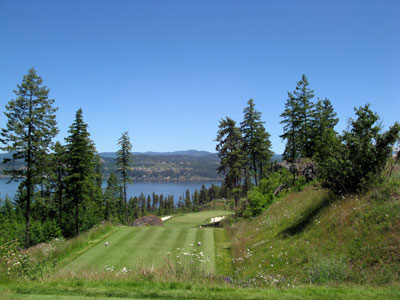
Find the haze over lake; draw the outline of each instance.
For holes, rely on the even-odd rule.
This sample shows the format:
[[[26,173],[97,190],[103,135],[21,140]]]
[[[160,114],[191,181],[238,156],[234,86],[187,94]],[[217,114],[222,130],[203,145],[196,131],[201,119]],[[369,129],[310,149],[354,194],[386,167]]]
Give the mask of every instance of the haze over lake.
[[[169,195],[173,195],[175,203],[179,200],[179,196],[185,193],[186,189],[190,189],[191,195],[194,193],[195,189],[199,190],[203,184],[208,188],[213,184],[217,185],[221,185],[221,181],[134,181],[133,183],[129,183],[127,187],[127,197],[135,197],[135,196],[139,197],[142,192],[147,198],[147,195],[151,195],[153,192],[157,194],[161,194],[161,193],[165,196]],[[20,182],[12,182],[7,185],[8,179],[6,178],[0,178],[0,198],[3,199],[7,195],[12,198],[13,198]],[[106,186],[106,181],[103,182],[103,188],[107,187]]]

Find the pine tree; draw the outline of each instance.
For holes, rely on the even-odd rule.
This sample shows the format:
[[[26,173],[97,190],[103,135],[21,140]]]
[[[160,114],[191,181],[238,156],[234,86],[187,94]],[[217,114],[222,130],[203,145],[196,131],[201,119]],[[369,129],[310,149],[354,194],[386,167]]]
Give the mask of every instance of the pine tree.
[[[220,165],[217,169],[218,173],[224,173],[225,176],[224,181],[225,185],[233,192],[235,199],[235,206],[238,207],[239,203],[239,199],[241,191],[240,187],[242,176],[242,172],[245,167],[245,158],[243,154],[243,141],[240,129],[236,126],[236,122],[228,117],[220,121],[219,130],[217,134],[217,143],[216,150],[220,159]]]
[[[140,195],[138,201],[139,199],[140,210],[141,212],[141,216],[144,216],[146,213],[146,198],[144,194],[143,195],[143,191]]]
[[[150,195],[148,195],[146,201],[146,208],[147,212],[151,212],[151,199]]]
[[[78,235],[82,221],[80,218],[80,210],[84,210],[85,204],[89,202],[93,186],[95,147],[90,138],[90,134],[87,130],[88,125],[84,122],[83,117],[82,109],[79,109],[76,113],[74,121],[69,130],[70,135],[66,139],[66,153],[68,168],[66,180],[68,196],[72,202],[72,206],[74,210],[74,217],[75,222],[74,227],[74,231],[75,235]]]
[[[279,123],[284,124],[283,133],[280,137],[285,140],[286,140],[286,144],[283,156],[284,159],[292,162],[300,156],[299,141],[300,127],[300,123],[298,114],[298,103],[293,95],[288,91],[288,98],[285,104],[285,108],[284,112],[280,116],[284,119]]]
[[[55,190],[55,202],[57,203],[58,213],[58,223],[61,229],[62,225],[63,201],[65,194],[65,188],[66,190],[65,182],[67,162],[66,159],[66,150],[64,146],[62,146],[60,142],[56,142],[53,148],[53,153],[51,157],[51,162],[52,168],[51,179],[54,185],[53,189]]]
[[[312,157],[312,129],[313,107],[311,100],[314,96],[313,91],[309,87],[308,81],[304,73],[301,80],[297,82],[297,85],[293,93],[288,92],[288,98],[285,104],[285,110],[281,115],[284,119],[279,123],[284,124],[284,132],[280,137],[287,141],[284,153],[284,159],[291,161],[293,161],[297,158],[302,157]]]
[[[203,207],[208,201],[208,194],[207,189],[206,189],[204,184],[202,184],[200,191],[199,198],[199,202],[201,207]]]
[[[5,145],[1,150],[12,153],[11,159],[5,159],[4,163],[11,163],[17,160],[23,160],[24,164],[24,168],[12,169],[7,172],[14,178],[21,176],[25,176],[24,183],[26,191],[25,221],[26,225],[25,232],[25,247],[28,247],[30,243],[30,235],[29,237],[31,205],[34,192],[34,186],[41,182],[41,175],[48,151],[53,139],[58,132],[55,113],[57,109],[52,107],[54,100],[48,98],[49,89],[42,85],[43,81],[41,77],[37,75],[35,69],[31,68],[23,78],[22,82],[14,92],[18,98],[9,101],[6,107],[5,115],[7,118],[6,128],[1,129],[1,142]]]
[[[310,100],[314,97],[313,90],[309,89],[309,84],[307,78],[303,73],[302,78],[298,83],[293,93],[298,104],[298,117],[300,134],[299,138],[300,152],[300,157],[308,157],[308,158],[312,156],[312,140],[311,142],[312,134],[312,118],[313,104]]]
[[[157,210],[157,209],[159,202],[159,196],[153,192],[152,197],[152,209],[151,207],[152,212],[156,212]]]
[[[192,196],[193,200],[192,198],[193,206],[193,211],[196,212],[200,210],[199,198],[199,194],[197,189],[195,189],[195,191]]]
[[[116,174],[113,172],[111,172],[107,180],[107,186],[104,195],[104,204],[105,208],[104,213],[104,219],[107,220],[113,219],[114,220],[119,220],[118,209],[117,210],[118,205],[118,201],[120,197],[120,194],[118,180]]]
[[[127,202],[126,185],[129,181],[128,174],[129,169],[130,171],[130,164],[132,160],[132,155],[130,151],[131,151],[132,147],[129,137],[128,132],[124,132],[121,137],[118,141],[120,148],[117,153],[117,162],[118,172],[121,173],[122,177],[124,196],[125,205],[126,219],[126,224],[129,224],[129,219],[127,207]]]
[[[255,185],[258,186],[258,180],[261,179],[264,165],[269,161],[272,155],[270,138],[270,134],[265,129],[263,124],[266,122],[261,121],[261,113],[255,109],[255,105],[253,99],[248,100],[248,106],[244,110],[244,119],[241,123],[241,130],[243,137],[243,149],[246,154],[247,163],[252,170]]]
[[[191,199],[190,190],[188,189],[186,189],[185,196],[185,211],[190,211],[192,210],[192,206]]]
[[[314,107],[313,113],[312,126],[311,147],[311,151],[312,157],[320,150],[317,145],[322,145],[329,142],[329,138],[325,141],[324,137],[330,137],[326,132],[332,130],[333,132],[335,127],[339,120],[336,116],[337,116],[329,99],[325,98],[324,100],[318,100]]]

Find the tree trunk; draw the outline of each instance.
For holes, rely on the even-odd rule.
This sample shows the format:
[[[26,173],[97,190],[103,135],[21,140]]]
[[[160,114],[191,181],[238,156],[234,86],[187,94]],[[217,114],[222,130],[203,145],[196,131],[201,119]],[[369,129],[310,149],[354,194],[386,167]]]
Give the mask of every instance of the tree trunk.
[[[126,186],[126,174],[125,169],[123,174],[124,188],[124,197],[125,205],[126,221],[127,225],[129,225],[128,209],[127,205],[127,201]]]
[[[28,136],[27,159],[27,167],[26,190],[26,202],[27,200],[26,207],[26,213],[25,215],[26,219],[25,242],[25,248],[28,248],[29,244],[30,215],[31,197],[32,180],[31,175],[32,159],[32,136],[31,138],[32,132],[32,93],[30,94],[29,107],[29,119],[30,119],[28,127]]]

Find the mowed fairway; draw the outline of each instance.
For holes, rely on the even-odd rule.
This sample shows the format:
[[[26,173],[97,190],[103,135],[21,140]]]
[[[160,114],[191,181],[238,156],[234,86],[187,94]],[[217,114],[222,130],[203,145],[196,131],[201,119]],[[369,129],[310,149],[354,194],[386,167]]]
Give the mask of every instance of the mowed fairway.
[[[208,212],[191,213],[173,217],[165,222],[165,227],[122,227],[116,230],[116,232],[104,239],[97,242],[97,244],[68,264],[63,268],[74,271],[104,271],[108,268],[113,268],[114,271],[119,271],[124,268],[133,269],[138,266],[143,267],[159,267],[163,265],[167,256],[174,258],[184,252],[203,252],[204,256],[206,270],[210,272],[215,272],[215,259],[214,228],[199,228],[199,225],[208,223],[211,217],[220,216],[225,216],[232,213],[228,211],[206,211]],[[108,242],[108,246],[105,246],[105,242]],[[196,245],[200,242],[201,246]]]

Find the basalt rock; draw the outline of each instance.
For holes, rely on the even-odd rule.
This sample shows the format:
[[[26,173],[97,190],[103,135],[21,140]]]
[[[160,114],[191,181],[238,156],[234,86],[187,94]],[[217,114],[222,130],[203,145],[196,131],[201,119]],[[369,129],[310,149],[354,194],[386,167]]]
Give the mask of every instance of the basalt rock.
[[[133,222],[132,226],[162,226],[164,225],[162,220],[158,216],[152,215],[147,215],[149,216],[144,216],[137,219]]]
[[[299,159],[292,162],[286,161],[286,160],[279,162],[274,165],[274,168],[276,171],[282,169],[286,169],[292,173],[296,174],[296,176],[304,176],[308,182],[309,181],[314,180],[318,175],[317,167],[315,163],[313,161],[306,159]]]

